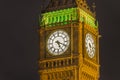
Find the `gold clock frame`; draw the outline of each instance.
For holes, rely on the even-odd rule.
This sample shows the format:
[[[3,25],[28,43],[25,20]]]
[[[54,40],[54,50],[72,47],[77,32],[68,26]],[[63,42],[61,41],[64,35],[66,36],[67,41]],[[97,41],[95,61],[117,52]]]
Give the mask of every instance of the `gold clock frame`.
[[[68,48],[61,54],[59,55],[55,55],[50,52],[49,51],[46,45],[46,50],[49,56],[53,56],[54,57],[66,55],[66,53],[67,53],[69,49],[71,44],[71,40],[70,39],[71,39],[70,35],[66,30],[62,29],[56,29],[52,31],[51,30],[50,35],[49,33],[46,39],[46,44],[47,46],[47,42],[52,33],[56,32],[54,31],[59,31],[59,30],[63,31],[67,33],[69,38],[69,44]]]

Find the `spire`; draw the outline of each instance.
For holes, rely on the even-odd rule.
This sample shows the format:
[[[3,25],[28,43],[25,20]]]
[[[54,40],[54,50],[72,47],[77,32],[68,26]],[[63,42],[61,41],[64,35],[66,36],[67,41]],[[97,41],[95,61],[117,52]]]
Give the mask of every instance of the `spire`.
[[[95,1],[92,5],[94,15],[95,13],[96,15],[96,9],[95,11],[96,8]]]
[[[88,5],[86,0],[76,0],[77,4],[78,7],[82,7],[82,8],[90,10],[90,7]]]
[[[92,6],[88,5],[88,4],[87,0],[50,0],[47,6],[45,8],[44,6],[47,4],[43,4],[44,9],[42,12],[44,13],[45,12],[49,12],[57,10],[66,9],[67,8],[78,7],[84,10],[90,14],[95,17],[96,15],[95,7],[96,7],[94,2]]]
[[[84,10],[88,13],[95,17],[96,15],[95,7],[96,7],[94,2],[92,6],[89,5],[87,0],[76,0],[77,6]]]
[[[76,0],[50,0],[49,4],[48,4],[46,9],[45,12],[47,12],[57,10],[68,8],[74,7],[78,6],[76,4]]]

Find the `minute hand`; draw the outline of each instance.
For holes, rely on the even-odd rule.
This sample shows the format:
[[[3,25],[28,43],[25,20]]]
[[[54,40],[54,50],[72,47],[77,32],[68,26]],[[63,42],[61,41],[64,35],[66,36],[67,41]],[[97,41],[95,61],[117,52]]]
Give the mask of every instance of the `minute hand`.
[[[60,42],[60,44],[64,45],[65,47],[66,45]]]
[[[56,42],[59,46],[59,48],[61,43],[63,46],[67,46],[59,41],[56,41]]]

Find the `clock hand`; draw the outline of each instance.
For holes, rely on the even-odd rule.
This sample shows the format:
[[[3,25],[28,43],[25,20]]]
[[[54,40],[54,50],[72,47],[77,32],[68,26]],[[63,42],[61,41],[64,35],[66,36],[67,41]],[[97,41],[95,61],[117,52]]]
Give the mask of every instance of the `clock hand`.
[[[62,47],[59,48],[63,51]]]
[[[91,49],[91,44],[89,42],[89,46]]]
[[[54,43],[57,43],[60,48],[60,42],[58,40]]]
[[[58,41],[55,42],[59,45],[60,48],[60,44],[64,45],[65,47],[66,45]]]
[[[59,44],[61,44],[65,46],[67,46],[65,44],[61,43]]]

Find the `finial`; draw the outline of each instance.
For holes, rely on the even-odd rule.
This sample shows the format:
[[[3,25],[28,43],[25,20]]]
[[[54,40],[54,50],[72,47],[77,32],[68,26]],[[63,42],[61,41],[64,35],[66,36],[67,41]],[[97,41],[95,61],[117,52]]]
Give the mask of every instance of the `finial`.
[[[95,1],[92,6],[94,14],[96,13],[95,7],[96,9]]]

